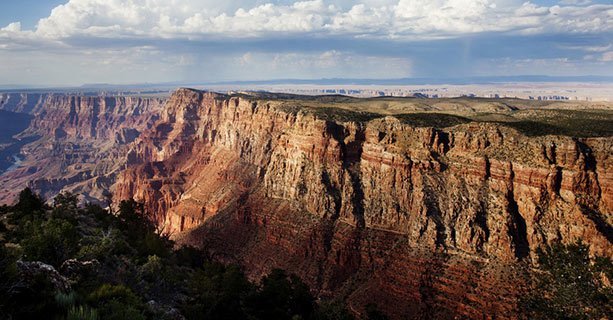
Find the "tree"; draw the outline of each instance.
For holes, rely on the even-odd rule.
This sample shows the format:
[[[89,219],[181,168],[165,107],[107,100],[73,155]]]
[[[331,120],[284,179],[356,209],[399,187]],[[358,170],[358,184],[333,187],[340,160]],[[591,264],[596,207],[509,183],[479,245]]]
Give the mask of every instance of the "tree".
[[[75,195],[69,192],[62,192],[55,197],[53,203],[53,208],[58,209],[66,211],[77,211],[78,199],[77,195]]]
[[[213,263],[209,263],[202,268],[196,271],[190,281],[190,299],[182,307],[182,313],[188,319],[244,319],[248,318],[247,314],[243,307],[245,298],[254,291],[254,287],[247,279],[244,274],[239,268],[234,266],[226,267],[222,265]]]
[[[144,207],[142,203],[139,203],[131,199],[122,201],[119,205],[118,217],[120,221],[123,228],[130,233],[138,234],[144,232],[151,232],[155,229],[152,223],[148,220],[146,218],[144,214]]]
[[[121,202],[115,215],[96,205],[79,206],[77,195],[63,193],[54,198],[53,206],[48,206],[28,188],[21,193],[18,205],[0,208],[1,212],[11,219],[9,228],[0,240],[0,319],[175,319],[184,316],[188,319],[278,319],[349,320],[354,319],[342,305],[328,305],[318,308],[308,287],[296,275],[289,275],[282,270],[274,270],[258,285],[249,281],[239,266],[216,263],[201,250],[191,247],[174,250],[172,241],[160,233],[145,211],[143,205],[132,200]],[[30,277],[19,260],[37,266],[42,264],[27,261],[40,261],[55,267],[52,273],[41,273]],[[6,240],[20,245],[5,246]],[[52,270],[45,264],[43,270]],[[12,219],[17,215],[21,215],[16,221]]]
[[[109,191],[105,191],[104,190],[103,195],[105,202],[107,205],[108,212],[112,214],[114,213],[113,208],[113,193]]]
[[[172,242],[167,235],[157,233],[158,230],[155,225],[148,217],[144,209],[144,205],[133,200],[124,200],[119,205],[119,211],[117,217],[119,221],[118,227],[127,235],[129,241],[137,250],[141,255],[142,258],[146,258],[151,255],[155,255],[163,258],[167,257],[171,254]]]
[[[78,197],[70,192],[64,192],[59,194],[55,197],[53,201],[53,205],[52,216],[57,219],[60,219],[68,221],[74,225],[78,224],[77,223],[78,207]]]
[[[33,213],[42,210],[44,207],[44,202],[40,196],[36,194],[29,188],[25,188],[25,189],[21,191],[19,195],[17,204],[12,208],[19,213],[19,217]]]
[[[314,299],[306,285],[301,279],[294,275],[288,276],[282,269],[273,269],[271,273],[262,280],[261,288],[253,298],[250,304],[256,317],[260,319],[293,319],[297,316],[304,319],[309,318],[314,310]]]
[[[533,288],[525,298],[520,301],[520,306],[530,319],[603,319],[613,314],[613,308],[611,304],[613,296],[612,288],[606,284],[611,278],[613,270],[611,259],[607,257],[598,257],[592,260],[589,255],[589,247],[580,242],[573,244],[566,245],[558,243],[538,252],[539,269],[533,272]]]

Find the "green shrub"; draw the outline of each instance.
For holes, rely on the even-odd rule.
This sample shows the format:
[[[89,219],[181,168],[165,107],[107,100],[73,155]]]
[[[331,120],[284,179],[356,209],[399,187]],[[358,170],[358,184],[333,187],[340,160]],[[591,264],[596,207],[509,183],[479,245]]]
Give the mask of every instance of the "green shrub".
[[[62,192],[55,197],[53,201],[53,205],[54,209],[60,209],[64,211],[77,211],[78,199],[77,195],[75,195],[69,192]]]
[[[125,200],[120,203],[119,208],[118,218],[120,222],[120,227],[127,232],[128,235],[137,238],[142,236],[147,233],[156,231],[154,226],[145,216],[143,204],[137,202],[133,200]]]
[[[76,255],[77,258],[84,260],[89,260],[96,259],[100,261],[104,261],[119,255],[131,255],[135,254],[134,249],[130,247],[125,238],[117,229],[111,228],[106,231],[101,229],[96,230],[95,235],[84,239],[84,243]]]
[[[194,268],[200,268],[204,265],[207,258],[202,250],[189,246],[183,246],[175,251],[176,260],[178,265]]]
[[[6,248],[4,243],[0,242],[0,314],[4,313],[9,306],[8,302],[10,298],[9,290],[13,285],[16,280],[17,270],[16,266],[16,262],[17,258]]]
[[[79,235],[75,226],[64,220],[52,219],[46,222],[37,221],[32,223],[25,238],[21,243],[23,248],[26,259],[32,261],[40,261],[59,267],[62,262],[70,258],[77,252],[78,248]]]
[[[165,275],[165,267],[160,257],[153,255],[154,256],[149,256],[147,262],[140,267],[140,271],[141,277],[148,281],[152,282],[157,281],[162,281]]]
[[[133,305],[140,305],[140,300],[134,293],[131,289],[123,285],[118,285],[104,284],[88,296],[88,301],[94,304],[106,303],[112,300],[120,300],[126,303]]]
[[[219,264],[207,264],[201,269],[196,271],[191,278],[189,294],[190,298],[181,308],[182,314],[188,319],[245,319],[247,316],[243,309],[244,299],[254,289],[239,268],[235,267],[226,267]]]
[[[109,320],[142,320],[146,319],[142,310],[132,305],[117,300],[113,300],[100,307],[99,311],[102,319]]]
[[[96,222],[104,229],[108,229],[112,223],[117,218],[108,211],[104,209],[100,206],[96,204],[91,204],[89,203],[85,205],[84,211],[87,216],[93,217]]]
[[[411,113],[407,114],[403,114],[393,115],[395,117],[404,123],[408,124],[415,127],[427,127],[444,128],[471,122],[473,120],[463,117],[449,114],[437,113]]]
[[[136,244],[142,256],[148,257],[153,255],[165,258],[169,257],[172,253],[172,242],[168,239],[164,237],[159,235],[152,231],[149,231],[144,234],[142,238]]]
[[[100,319],[98,315],[97,309],[93,309],[87,306],[80,306],[76,307],[72,306],[68,311],[67,315],[66,320],[96,320]]]
[[[165,258],[169,257],[172,253],[172,247],[173,243],[167,237],[156,233],[156,228],[153,222],[149,220],[142,204],[133,200],[121,201],[119,206],[118,221],[117,225],[127,237],[129,242],[140,254],[140,258],[146,258],[151,255],[156,255]]]
[[[143,309],[144,311],[144,305],[139,297],[128,287],[121,285],[116,285],[104,284],[89,295],[87,299],[88,303],[96,307],[102,319],[129,319],[134,320],[145,319]]]
[[[539,269],[533,273],[533,289],[519,302],[522,309],[530,319],[604,319],[613,313],[612,299],[613,291],[610,285],[605,284],[605,278],[609,279],[613,270],[610,257],[599,257],[594,260],[590,259],[589,252],[589,247],[580,242],[574,244],[566,245],[560,243],[552,245],[544,250],[539,250]]]
[[[76,295],[74,292],[64,293],[60,292],[55,295],[55,300],[57,305],[61,308],[65,309],[69,309],[75,305],[76,301]]]
[[[117,217],[96,205],[79,208],[76,196],[64,193],[55,198],[53,208],[45,206],[40,198],[28,189],[21,193],[19,206],[3,207],[2,211],[12,218],[16,213],[22,217],[12,224],[7,239],[20,245],[18,250],[9,250],[0,240],[0,318],[25,319],[150,319],[175,318],[176,307],[188,319],[284,319],[351,320],[347,310],[340,306],[324,306],[318,309],[307,286],[297,277],[276,269],[258,286],[250,282],[239,267],[213,263],[201,250],[185,247],[174,251],[172,242],[166,237],[158,234],[154,224],[149,221],[142,205],[132,201],[121,202]],[[16,283],[24,283],[17,271],[16,262],[18,258],[48,263],[58,268],[67,259],[76,259],[83,263],[70,264],[61,271],[70,278],[72,293],[58,293],[50,281],[43,276],[28,280],[28,286],[13,291]],[[155,300],[156,304],[146,305],[143,301]]]

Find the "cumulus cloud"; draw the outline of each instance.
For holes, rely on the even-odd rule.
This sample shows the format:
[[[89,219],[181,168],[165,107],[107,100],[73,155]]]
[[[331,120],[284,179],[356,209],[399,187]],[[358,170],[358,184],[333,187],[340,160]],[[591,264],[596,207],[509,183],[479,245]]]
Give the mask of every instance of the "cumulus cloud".
[[[27,64],[47,53],[68,55],[86,64],[96,60],[87,57],[102,55],[96,67],[106,64],[153,70],[149,78],[163,77],[174,69],[184,73],[178,76],[183,78],[214,77],[215,72],[250,78],[310,77],[401,77],[413,75],[416,70],[423,76],[429,71],[446,72],[451,69],[469,73],[477,51],[488,58],[492,50],[484,46],[471,50],[481,41],[495,38],[499,56],[528,55],[514,59],[522,64],[545,68],[555,64],[567,66],[583,60],[586,54],[592,53],[596,62],[610,64],[610,35],[613,30],[613,4],[600,4],[586,0],[564,0],[548,6],[524,0],[279,0],[241,0],[235,1],[197,0],[66,0],[65,4],[56,7],[33,28],[24,28],[19,21],[0,28],[0,53],[4,63],[0,70],[19,65],[25,68]],[[530,50],[518,53],[515,47],[526,44],[518,42],[517,37],[560,37],[586,39],[554,44],[560,56],[552,57],[552,49],[535,41],[529,43]],[[52,64],[37,69],[51,77],[54,73]],[[520,70],[510,62],[505,62],[510,71]],[[544,64],[537,56],[549,52]],[[505,45],[505,39],[515,39],[515,45]],[[569,60],[560,60],[575,52],[579,52]],[[104,74],[106,69],[88,74]],[[58,58],[57,65],[67,60]],[[234,68],[221,68],[229,64]]]
[[[21,23],[19,22],[14,22],[1,29],[2,31],[9,32],[20,32],[21,30]]]
[[[612,32],[613,5],[603,4],[577,6],[579,2],[573,1],[566,5],[542,6],[529,2],[519,3],[515,0],[365,0],[358,2],[339,0],[327,0],[287,1],[260,4],[264,1],[239,1],[223,3],[211,0],[196,1],[188,0],[71,0],[53,9],[48,17],[41,19],[33,30],[23,30],[19,21],[0,29],[0,46],[4,49],[21,49],[28,46],[57,46],[85,39],[136,39],[141,40],[172,39],[198,42],[225,39],[281,39],[289,37],[323,38],[330,37],[346,37],[356,39],[381,39],[405,41],[415,41],[425,39],[447,39],[479,34],[495,33],[510,34],[535,34],[556,33],[583,34]]]
[[[576,6],[587,3],[573,1],[549,7],[540,6],[530,2],[518,3],[514,1],[478,0],[431,0],[363,1],[351,5],[321,0],[298,1],[281,4],[240,1],[233,5],[220,5],[218,1],[160,0],[70,0],[66,4],[56,7],[49,16],[40,20],[34,32],[39,37],[59,39],[75,36],[174,38],[178,37],[196,39],[217,36],[242,38],[249,37],[263,37],[289,33],[318,35],[339,34],[362,37],[421,38],[451,37],[468,33],[493,32],[568,32],[579,33],[612,31],[613,26],[610,22],[613,11],[613,5],[596,4],[587,6]],[[12,24],[1,30],[16,32],[21,30],[19,24]]]

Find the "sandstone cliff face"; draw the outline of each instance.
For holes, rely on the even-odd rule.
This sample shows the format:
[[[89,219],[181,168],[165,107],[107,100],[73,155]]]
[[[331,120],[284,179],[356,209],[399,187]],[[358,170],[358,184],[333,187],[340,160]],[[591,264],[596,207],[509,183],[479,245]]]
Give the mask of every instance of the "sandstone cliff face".
[[[386,302],[394,316],[434,315],[441,317],[456,315],[472,318],[485,316],[512,317],[514,296],[521,293],[516,261],[533,259],[537,247],[559,240],[570,242],[580,239],[590,244],[593,252],[612,256],[611,229],[613,203],[612,138],[577,139],[561,136],[528,137],[506,127],[483,123],[470,123],[442,130],[425,127],[414,127],[391,117],[364,122],[331,122],[301,111],[291,112],[279,103],[182,89],[173,94],[158,122],[135,141],[128,155],[129,168],[120,175],[115,189],[116,199],[133,198],[143,201],[158,222],[181,241],[204,246],[224,260],[239,261],[255,278],[275,266],[299,273],[322,295],[344,293],[357,313],[368,298]]]
[[[33,133],[45,136],[53,136],[57,139],[66,138],[71,139],[107,141],[109,140],[124,144],[132,142],[139,133],[138,129],[143,130],[149,124],[157,119],[157,114],[160,110],[163,103],[163,99],[150,99],[135,97],[90,97],[68,96],[50,96],[45,102],[44,107],[37,113],[27,133]]]
[[[2,110],[19,113],[34,114],[40,111],[48,97],[52,94],[38,93],[0,93],[0,110]]]
[[[29,142],[21,148],[21,155],[25,158],[19,168],[13,171],[4,173],[0,177],[4,189],[0,198],[0,202],[7,203],[12,202],[16,193],[28,184],[49,199],[62,190],[75,192],[84,195],[84,201],[99,201],[104,198],[103,193],[109,190],[114,180],[115,174],[125,166],[127,146],[135,140],[143,130],[156,121],[164,102],[163,98],[113,97],[91,97],[56,94],[6,94],[0,98],[4,102],[1,107],[7,110],[30,113],[33,117],[28,128],[18,136],[23,140]]]

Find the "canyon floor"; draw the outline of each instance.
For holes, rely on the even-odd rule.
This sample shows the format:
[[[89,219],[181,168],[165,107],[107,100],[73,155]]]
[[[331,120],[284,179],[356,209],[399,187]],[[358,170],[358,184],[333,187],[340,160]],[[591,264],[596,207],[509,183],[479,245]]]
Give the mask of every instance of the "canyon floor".
[[[0,110],[32,119],[20,133],[7,134],[5,150],[14,145],[12,139],[33,139],[19,148],[21,165],[0,175],[0,202],[11,203],[22,188],[28,185],[48,199],[65,190],[81,194],[84,201],[100,202],[134,199],[144,204],[151,220],[180,243],[197,246],[222,262],[239,263],[255,281],[277,267],[299,275],[319,297],[343,299],[354,313],[361,314],[368,303],[374,302],[393,319],[416,318],[516,319],[518,298],[527,291],[526,271],[534,266],[537,249],[557,242],[572,243],[581,239],[595,255],[613,257],[613,102],[563,102],[508,99],[459,98],[431,99],[386,97],[362,99],[339,96],[302,96],[248,92],[229,95],[181,88],[169,97],[87,97],[59,94],[1,93]]]

